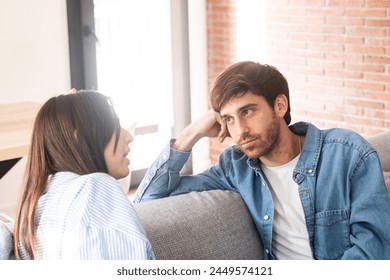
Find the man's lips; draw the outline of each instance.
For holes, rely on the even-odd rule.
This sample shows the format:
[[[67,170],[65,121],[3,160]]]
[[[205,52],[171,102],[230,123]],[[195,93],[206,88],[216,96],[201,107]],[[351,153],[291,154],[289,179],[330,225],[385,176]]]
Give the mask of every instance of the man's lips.
[[[239,147],[240,146],[245,146],[255,141],[257,139],[255,138],[248,140],[237,143]]]

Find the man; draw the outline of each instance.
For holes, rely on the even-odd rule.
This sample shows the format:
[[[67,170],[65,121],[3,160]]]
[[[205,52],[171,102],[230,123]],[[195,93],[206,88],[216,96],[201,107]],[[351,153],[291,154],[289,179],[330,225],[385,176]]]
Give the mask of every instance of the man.
[[[355,133],[344,129],[320,130],[311,124],[302,122],[289,126],[291,120],[288,84],[283,75],[274,67],[251,62],[239,62],[229,67],[218,76],[210,93],[210,101],[214,112],[210,112],[184,129],[180,136],[169,144],[148,171],[135,196],[135,202],[195,191],[221,189],[239,192],[251,213],[263,243],[265,259],[390,259],[390,206],[379,159],[375,151],[364,139]],[[187,160],[193,146],[203,137],[218,137],[222,140],[230,136],[237,145],[224,149],[217,164],[200,174],[189,176],[180,176],[180,170]]]

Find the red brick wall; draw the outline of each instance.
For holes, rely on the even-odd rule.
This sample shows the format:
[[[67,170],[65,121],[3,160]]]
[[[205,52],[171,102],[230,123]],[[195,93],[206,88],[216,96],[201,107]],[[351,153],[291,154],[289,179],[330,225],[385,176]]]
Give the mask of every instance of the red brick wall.
[[[274,0],[266,2],[266,27],[267,57],[265,62],[276,66],[289,80],[293,122],[302,120],[311,122],[322,128],[335,127],[349,128],[367,137],[390,129],[390,0]],[[234,1],[208,1],[209,77],[210,81],[228,64],[235,61],[235,57],[232,53],[235,49],[234,20]],[[212,146],[211,156],[214,161],[223,146]],[[217,36],[218,31],[224,35]],[[229,43],[234,45],[228,48]]]

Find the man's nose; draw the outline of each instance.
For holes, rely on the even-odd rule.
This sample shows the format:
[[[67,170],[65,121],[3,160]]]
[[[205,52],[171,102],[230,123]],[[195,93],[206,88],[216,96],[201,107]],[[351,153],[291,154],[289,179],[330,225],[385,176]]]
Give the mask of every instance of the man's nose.
[[[249,128],[245,120],[237,119],[236,124],[236,131],[237,131],[239,135],[247,134],[249,132]]]
[[[243,120],[237,119],[236,122],[235,127],[236,133],[239,139],[245,138],[246,134],[247,136],[249,132],[249,128],[245,120]]]

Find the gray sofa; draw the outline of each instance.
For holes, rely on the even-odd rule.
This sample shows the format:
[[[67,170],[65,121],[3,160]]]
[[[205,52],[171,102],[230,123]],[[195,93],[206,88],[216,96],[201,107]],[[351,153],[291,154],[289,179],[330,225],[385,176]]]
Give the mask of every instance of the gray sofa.
[[[188,260],[192,259],[207,260],[261,259],[263,248],[252,219],[240,195],[234,192],[222,191],[208,191],[206,192],[194,192],[182,195],[134,204],[136,210],[154,249],[157,259],[168,260]],[[390,132],[369,139],[369,141],[378,152],[381,162],[390,200],[390,144]],[[5,224],[0,221],[0,260],[12,258],[12,230]]]
[[[135,204],[136,210],[154,249],[157,259],[179,260],[202,259],[206,260],[219,259],[223,260],[246,259],[262,259],[262,244],[252,219],[240,195],[233,192],[216,190],[218,191],[196,192]],[[368,139],[378,153],[383,169],[388,190],[390,189],[390,132]]]

